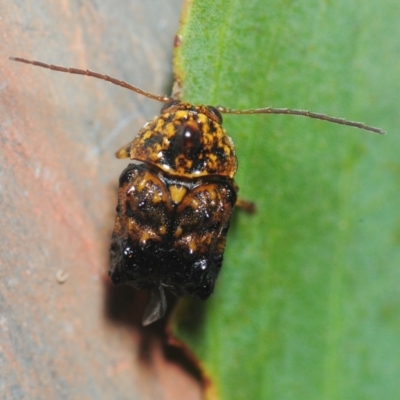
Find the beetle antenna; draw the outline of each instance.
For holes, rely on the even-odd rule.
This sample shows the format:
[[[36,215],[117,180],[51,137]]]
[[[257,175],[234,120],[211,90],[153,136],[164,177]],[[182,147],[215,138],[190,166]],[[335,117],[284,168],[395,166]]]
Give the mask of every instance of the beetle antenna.
[[[44,63],[37,61],[28,60],[23,58],[17,57],[10,57],[11,60],[41,67],[48,69],[72,74],[83,75],[93,77],[110,82],[114,84],[128,89],[152,99],[162,102],[168,102],[174,99],[168,96],[163,96],[155,95],[151,93],[145,91],[122,80],[119,80],[106,75],[101,74],[90,70],[86,70],[74,68],[68,68],[60,66],[49,64]]]
[[[282,108],[275,108],[269,107],[265,108],[242,110],[237,110],[219,106],[215,108],[222,113],[239,115],[240,114],[281,114],[302,116],[331,122],[338,124],[350,126],[380,134],[385,134],[386,132],[379,128],[369,126],[361,122],[350,121],[343,118],[333,117],[324,114],[312,112],[305,110]],[[166,96],[155,95],[149,92],[143,90],[124,81],[113,78],[107,75],[102,74],[86,69],[69,68],[27,59],[16,57],[10,57],[11,60],[61,72],[80,75],[84,75],[107,81],[145,96],[152,99],[165,103],[174,100],[172,97]]]
[[[307,111],[309,110],[303,110],[283,108],[273,108],[269,107],[265,108],[244,110],[238,110],[226,108],[226,107],[219,106],[215,108],[222,113],[233,114],[281,114],[302,116],[322,120],[327,121],[338,124],[350,126],[369,131],[379,134],[386,134],[386,132],[382,129],[366,125],[362,122],[350,121],[343,118],[333,117],[323,114]]]

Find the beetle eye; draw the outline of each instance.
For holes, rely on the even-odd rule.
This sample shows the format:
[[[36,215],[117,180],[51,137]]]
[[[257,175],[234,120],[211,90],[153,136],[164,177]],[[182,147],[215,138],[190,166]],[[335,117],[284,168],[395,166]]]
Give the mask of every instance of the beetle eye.
[[[207,108],[210,112],[212,114],[216,117],[218,123],[221,124],[222,124],[223,120],[221,113],[218,110],[218,109],[212,106],[207,106]]]
[[[178,100],[173,100],[168,102],[163,105],[160,112],[162,113],[169,108],[175,105],[180,103],[180,101]]]

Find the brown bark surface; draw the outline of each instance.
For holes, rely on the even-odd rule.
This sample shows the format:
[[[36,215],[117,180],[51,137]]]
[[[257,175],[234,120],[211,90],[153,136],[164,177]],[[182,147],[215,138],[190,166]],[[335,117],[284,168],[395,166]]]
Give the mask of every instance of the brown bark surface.
[[[1,18],[0,97],[0,223],[2,239],[0,245],[0,398],[14,399],[200,399],[198,383],[177,364],[165,356],[156,328],[142,328],[139,323],[139,296],[128,288],[111,288],[107,275],[109,239],[113,226],[118,176],[128,163],[114,158],[114,151],[132,139],[143,123],[157,114],[161,104],[97,79],[59,73],[10,61],[8,56],[17,56],[60,65],[92,69],[129,82],[156,93],[167,95],[172,78],[171,65],[173,38],[178,25],[181,0],[127,1],[123,0],[3,1]],[[65,283],[58,282],[67,276]]]

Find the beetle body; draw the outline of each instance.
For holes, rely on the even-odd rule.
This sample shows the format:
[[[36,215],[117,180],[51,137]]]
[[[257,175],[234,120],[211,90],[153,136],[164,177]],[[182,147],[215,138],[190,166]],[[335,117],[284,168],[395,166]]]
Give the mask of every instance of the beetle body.
[[[229,224],[236,201],[238,188],[233,179],[237,169],[237,161],[233,144],[221,125],[222,119],[217,110],[211,107],[193,105],[174,101],[164,106],[160,115],[143,127],[135,139],[116,153],[119,158],[127,157],[142,163],[129,165],[120,175],[117,212],[114,231],[112,236],[110,276],[114,284],[129,284],[138,289],[151,288],[159,299],[145,314],[144,320],[149,323],[161,317],[165,310],[163,288],[167,288],[176,295],[193,295],[202,300],[207,299],[213,291],[215,281],[221,268]],[[154,317],[149,317],[157,307]]]

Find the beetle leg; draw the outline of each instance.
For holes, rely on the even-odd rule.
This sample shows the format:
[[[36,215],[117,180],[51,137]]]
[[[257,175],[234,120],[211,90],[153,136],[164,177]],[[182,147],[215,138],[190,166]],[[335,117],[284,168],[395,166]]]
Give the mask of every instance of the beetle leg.
[[[235,206],[240,208],[247,213],[252,214],[256,212],[257,210],[256,205],[254,202],[242,199],[243,198],[238,197],[236,202]]]

